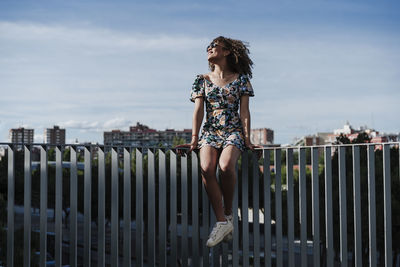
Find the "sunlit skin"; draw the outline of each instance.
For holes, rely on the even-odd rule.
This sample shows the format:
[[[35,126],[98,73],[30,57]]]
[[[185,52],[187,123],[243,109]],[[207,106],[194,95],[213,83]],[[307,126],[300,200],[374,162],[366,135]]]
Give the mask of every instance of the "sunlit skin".
[[[232,215],[232,207],[236,177],[235,167],[241,152],[238,148],[233,145],[229,145],[222,149],[217,149],[211,146],[205,145],[200,150],[200,163],[202,179],[218,222],[226,221],[225,215]],[[218,44],[214,47],[207,48],[207,60],[216,66],[213,71],[203,75],[206,79],[210,81],[215,85],[222,87],[232,82],[238,78],[239,74],[232,71],[227,64],[227,57],[231,51],[224,49],[223,44]],[[204,115],[204,98],[199,97],[195,99],[195,105],[193,115],[192,130],[193,136],[190,144],[183,145],[179,147],[188,147],[190,152],[197,148],[199,137],[199,132]],[[250,141],[250,123],[249,96],[245,95],[240,98],[240,117],[242,124],[246,147],[254,149]],[[219,165],[220,173],[221,185],[218,183],[216,175],[217,164]]]

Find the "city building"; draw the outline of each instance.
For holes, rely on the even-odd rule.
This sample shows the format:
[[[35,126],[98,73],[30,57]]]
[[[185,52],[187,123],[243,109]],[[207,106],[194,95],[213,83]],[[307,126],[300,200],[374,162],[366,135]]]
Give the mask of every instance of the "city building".
[[[303,137],[294,141],[293,145],[327,145],[336,143],[338,137],[342,134],[352,141],[356,139],[360,133],[366,133],[370,139],[370,143],[375,143],[396,142],[400,140],[400,133],[396,134],[380,133],[380,132],[366,126],[362,126],[357,129],[352,127],[349,122],[346,122],[343,128],[333,130],[333,132],[320,132],[316,134]]]
[[[21,127],[20,128],[12,129],[9,130],[9,142],[12,143],[19,143],[30,144],[34,142],[34,129],[28,129]]]
[[[161,145],[165,147],[169,147],[173,145],[174,140],[179,139],[183,139],[185,143],[191,143],[191,129],[185,129],[180,131],[173,129],[167,129],[163,131],[159,131],[151,128],[138,122],[135,126],[131,126],[128,131],[115,130],[104,132],[104,145],[109,146],[117,145],[130,146],[139,146],[148,147],[157,146]]]
[[[335,129],[333,133],[335,135],[339,136],[341,134],[347,135],[352,134],[356,132],[347,120],[343,128],[339,129]]]
[[[274,132],[272,129],[266,128],[260,128],[258,129],[252,129],[251,132],[250,139],[253,144],[258,145],[270,145],[274,143]]]
[[[62,129],[58,126],[54,126],[53,128],[49,128],[45,129],[44,134],[45,143],[50,144],[60,145],[64,145],[65,143],[65,136],[66,132],[65,129]]]

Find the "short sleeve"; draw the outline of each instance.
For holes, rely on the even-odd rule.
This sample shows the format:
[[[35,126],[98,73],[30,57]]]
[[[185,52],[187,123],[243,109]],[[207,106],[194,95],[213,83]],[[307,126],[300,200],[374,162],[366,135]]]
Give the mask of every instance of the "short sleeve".
[[[195,99],[199,97],[204,97],[205,93],[204,84],[204,77],[201,75],[197,75],[195,80],[192,86],[190,97],[191,102],[195,102]]]
[[[251,84],[250,81],[249,77],[246,75],[242,75],[240,78],[240,82],[239,86],[240,92],[240,96],[247,95],[251,97],[254,96],[254,92]]]

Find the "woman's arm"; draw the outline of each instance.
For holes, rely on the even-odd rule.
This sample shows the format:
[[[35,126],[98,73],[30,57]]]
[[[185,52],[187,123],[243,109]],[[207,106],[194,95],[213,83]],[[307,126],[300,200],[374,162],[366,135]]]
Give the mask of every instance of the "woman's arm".
[[[250,137],[250,120],[249,101],[249,96],[247,95],[242,95],[240,99],[240,117],[243,129],[243,133],[246,147],[253,149],[253,145],[251,144]]]
[[[198,140],[199,136],[199,132],[203,118],[204,114],[204,99],[201,97],[197,97],[195,100],[195,105],[193,114],[192,127],[192,139],[189,152],[197,148]]]

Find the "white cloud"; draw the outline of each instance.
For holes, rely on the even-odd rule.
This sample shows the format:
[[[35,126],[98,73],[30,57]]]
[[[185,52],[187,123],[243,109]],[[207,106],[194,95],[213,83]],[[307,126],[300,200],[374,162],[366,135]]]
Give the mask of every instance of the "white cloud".
[[[34,136],[34,143],[43,143],[45,142],[44,138],[44,134],[39,134],[35,133]]]
[[[3,22],[0,22],[0,39],[10,41],[26,41],[40,43],[59,43],[66,47],[77,46],[90,49],[85,51],[91,54],[95,54],[101,51],[111,53],[120,53],[119,49],[126,51],[174,51],[191,50],[206,42],[206,38],[191,37],[184,35],[152,34],[121,32],[109,29],[101,28],[74,28],[66,26],[56,25],[45,25],[36,23],[24,22]],[[23,60],[23,56],[19,59]]]
[[[88,131],[97,132],[109,131],[111,130],[118,129],[127,130],[129,126],[133,126],[133,122],[124,118],[120,117],[116,117],[105,121],[87,121],[71,120],[63,122],[58,123],[61,127],[76,130]]]
[[[103,125],[104,129],[110,130],[112,129],[116,129],[127,128],[127,126],[133,125],[133,122],[124,118],[118,117],[104,122]]]
[[[97,121],[83,121],[69,120],[69,121],[57,123],[62,127],[64,128],[79,129],[86,129],[84,130],[91,129],[89,130],[97,129],[100,127],[100,123]]]

